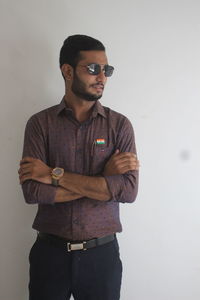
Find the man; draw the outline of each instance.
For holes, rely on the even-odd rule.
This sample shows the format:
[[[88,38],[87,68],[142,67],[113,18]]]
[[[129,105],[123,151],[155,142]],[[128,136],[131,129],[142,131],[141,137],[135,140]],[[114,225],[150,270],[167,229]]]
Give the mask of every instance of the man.
[[[107,79],[112,75],[114,68],[108,64],[104,46],[99,40],[83,35],[75,35],[69,37],[65,40],[60,52],[60,68],[65,81],[65,95],[61,103],[40,112],[31,117],[27,124],[25,133],[23,157],[20,163],[19,176],[26,202],[32,204],[38,204],[38,211],[32,227],[38,231],[37,239],[30,251],[30,281],[29,286],[30,300],[68,300],[72,294],[75,300],[119,300],[120,292],[122,269],[116,233],[122,231],[119,215],[119,202],[133,202],[136,198],[138,186],[138,173],[139,163],[137,159],[133,131],[130,121],[124,116],[100,104],[99,100],[102,96]]]

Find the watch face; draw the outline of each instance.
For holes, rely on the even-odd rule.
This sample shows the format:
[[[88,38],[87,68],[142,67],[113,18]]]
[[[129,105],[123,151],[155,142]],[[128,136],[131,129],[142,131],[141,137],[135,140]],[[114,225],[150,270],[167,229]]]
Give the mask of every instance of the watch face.
[[[58,176],[62,175],[63,172],[61,168],[56,168],[53,170],[53,174],[56,176]]]

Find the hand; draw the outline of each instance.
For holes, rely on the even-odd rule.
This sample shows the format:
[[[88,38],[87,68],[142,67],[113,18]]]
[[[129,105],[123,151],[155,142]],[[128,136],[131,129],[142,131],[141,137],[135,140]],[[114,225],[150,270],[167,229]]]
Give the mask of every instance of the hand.
[[[104,170],[103,174],[107,176],[117,175],[121,174],[125,174],[126,172],[135,170],[139,170],[139,162],[136,155],[134,153],[128,152],[122,152],[120,153],[118,149],[117,149],[115,153],[114,153],[106,164]]]
[[[20,182],[20,184],[22,184],[27,180],[34,180],[43,183],[47,184],[51,184],[52,179],[51,178],[51,173],[52,169],[45,164],[45,163],[38,159],[30,157],[24,157],[20,162],[20,169],[18,170]]]

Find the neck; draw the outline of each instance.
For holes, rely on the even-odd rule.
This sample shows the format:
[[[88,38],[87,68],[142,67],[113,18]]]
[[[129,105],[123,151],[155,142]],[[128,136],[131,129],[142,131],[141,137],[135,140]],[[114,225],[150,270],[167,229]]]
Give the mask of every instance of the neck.
[[[80,122],[86,121],[90,116],[92,109],[95,103],[95,101],[87,101],[78,97],[72,93],[69,92],[65,94],[65,101],[67,104],[72,110],[76,119]]]

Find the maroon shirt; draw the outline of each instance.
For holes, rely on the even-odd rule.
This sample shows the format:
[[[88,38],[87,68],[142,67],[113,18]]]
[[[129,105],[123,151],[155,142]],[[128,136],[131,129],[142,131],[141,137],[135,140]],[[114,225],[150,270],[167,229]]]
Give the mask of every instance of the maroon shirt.
[[[65,171],[90,176],[101,176],[106,163],[117,148],[122,152],[131,152],[136,153],[133,129],[129,120],[124,116],[108,108],[101,105],[98,100],[95,104],[91,116],[87,121],[80,123],[74,118],[72,110],[66,106],[64,99],[59,104],[44,110],[32,116],[28,121],[25,132],[23,157],[30,156],[41,160],[51,167],[62,167]],[[26,181],[22,186],[25,199],[27,203],[34,204],[38,204],[38,211],[32,227],[39,231],[54,234],[72,240],[83,240],[106,235],[122,231],[119,215],[119,202],[126,202],[130,203],[134,201],[136,197],[138,188],[138,171],[131,171],[122,175],[104,176],[112,197],[109,201],[100,201],[84,197],[69,202],[59,203],[54,203],[56,187],[30,180]]]

